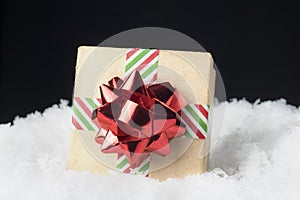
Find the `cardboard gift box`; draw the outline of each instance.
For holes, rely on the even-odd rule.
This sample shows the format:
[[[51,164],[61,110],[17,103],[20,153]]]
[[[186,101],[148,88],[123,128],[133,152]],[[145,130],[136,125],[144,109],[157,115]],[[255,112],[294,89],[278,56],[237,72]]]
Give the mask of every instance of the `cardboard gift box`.
[[[79,171],[89,171],[95,173],[108,174],[112,171],[117,170],[127,173],[140,174],[136,172],[144,172],[150,177],[162,180],[169,178],[182,178],[189,175],[205,172],[207,168],[209,148],[209,144],[211,120],[211,112],[213,104],[215,81],[215,71],[213,68],[213,60],[211,54],[206,52],[196,52],[169,50],[138,49],[102,47],[93,47],[83,46],[78,49],[75,78],[73,108],[74,114],[72,120],[75,127],[71,136],[70,152],[67,168]],[[126,166],[126,155],[122,158],[122,154],[114,153],[107,153],[100,151],[102,145],[94,141],[96,136],[100,134],[107,139],[107,130],[103,130],[98,123],[96,118],[92,116],[100,105],[104,103],[99,90],[100,85],[108,82],[114,77],[128,77],[135,66],[141,66],[141,63],[146,63],[150,67],[139,71],[142,78],[146,85],[151,85],[154,76],[157,83],[168,82],[183,96],[188,106],[181,109],[182,113],[191,118],[191,122],[195,124],[190,126],[182,116],[182,121],[186,123],[184,126],[186,132],[179,137],[170,139],[168,144],[169,152],[162,156],[155,153],[147,153],[147,159],[144,159],[140,162],[147,163],[136,170]],[[150,82],[151,75],[155,74]]]

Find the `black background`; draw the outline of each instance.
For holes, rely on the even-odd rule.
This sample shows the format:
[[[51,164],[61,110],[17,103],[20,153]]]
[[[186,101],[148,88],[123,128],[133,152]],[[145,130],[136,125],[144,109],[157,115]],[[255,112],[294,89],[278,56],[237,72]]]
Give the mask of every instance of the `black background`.
[[[159,3],[141,1],[128,6],[129,0],[122,3],[114,1],[103,2],[75,1],[68,2],[58,1],[22,1],[4,0],[1,4],[1,34],[0,103],[0,122],[9,122],[17,115],[23,116],[36,110],[41,111],[62,99],[67,99],[71,102],[77,48],[81,45],[96,45],[107,38],[122,31],[133,28],[148,26],[164,27],[176,30],[188,35],[193,38],[212,53],[224,80],[228,98],[240,98],[244,97],[250,101],[254,101],[259,98],[263,100],[286,98],[289,104],[300,105],[299,82],[299,17],[299,6],[296,1],[200,1],[196,4],[192,4],[186,1],[163,1]]]

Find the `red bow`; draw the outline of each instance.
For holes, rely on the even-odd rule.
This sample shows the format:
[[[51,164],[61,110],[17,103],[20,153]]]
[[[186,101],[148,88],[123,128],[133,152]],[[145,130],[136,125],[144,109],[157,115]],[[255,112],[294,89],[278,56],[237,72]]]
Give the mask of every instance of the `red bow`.
[[[96,141],[101,144],[101,151],[105,153],[115,153],[126,154],[129,163],[133,166],[138,166],[143,160],[151,152],[164,156],[170,154],[169,141],[174,138],[182,136],[185,132],[185,126],[181,121],[177,112],[187,104],[184,99],[177,90],[168,82],[146,86],[143,81],[138,71],[133,71],[125,80],[115,77],[108,82],[108,85],[102,84],[100,89],[102,104],[94,113],[94,119],[96,117],[102,129],[106,130],[106,134],[103,135],[99,133],[96,137]]]

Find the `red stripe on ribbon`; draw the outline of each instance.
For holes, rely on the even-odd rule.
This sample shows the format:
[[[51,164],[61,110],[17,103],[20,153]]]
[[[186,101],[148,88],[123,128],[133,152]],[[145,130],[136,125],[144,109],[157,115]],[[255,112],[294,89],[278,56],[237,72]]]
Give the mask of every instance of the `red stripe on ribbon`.
[[[92,117],[92,113],[90,109],[89,111],[89,109],[80,98],[75,98],[75,99],[79,105],[90,118]]]
[[[208,118],[208,113],[205,109],[201,104],[194,104],[198,109],[204,116],[207,120]]]
[[[84,130],[83,129],[73,116],[72,117],[72,122],[76,129],[80,130]]]
[[[154,59],[158,56],[159,52],[159,50],[155,50],[157,51],[153,51],[155,52],[153,53],[142,63],[135,69],[138,71],[140,71],[148,64]]]
[[[139,48],[135,48],[133,49],[126,54],[126,60],[128,60],[133,54],[139,50],[141,49]]]
[[[154,75],[151,80],[150,83],[151,84],[155,83],[157,79],[157,73],[155,74]]]
[[[205,137],[201,132],[196,126],[190,119],[182,110],[180,115],[185,122],[192,130],[194,132],[195,132],[198,137],[198,138],[203,139],[205,139]]]
[[[84,103],[80,98],[76,97],[75,96],[75,100],[83,110],[90,118],[93,123],[100,129],[101,127],[97,119],[92,120],[92,112]],[[101,102],[101,99],[97,99],[98,102],[100,100]]]
[[[130,173],[131,171],[129,166],[128,168],[127,168],[124,170],[122,171],[125,173]]]

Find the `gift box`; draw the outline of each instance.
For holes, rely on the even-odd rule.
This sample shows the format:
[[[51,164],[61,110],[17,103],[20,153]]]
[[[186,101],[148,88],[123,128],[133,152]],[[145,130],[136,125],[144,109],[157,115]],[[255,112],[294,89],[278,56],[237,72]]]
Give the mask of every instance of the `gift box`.
[[[75,78],[72,121],[74,128],[71,137],[70,152],[67,168],[79,171],[89,171],[95,173],[108,174],[113,171],[146,176],[162,180],[169,178],[182,178],[188,175],[206,172],[208,160],[211,120],[211,114],[213,106],[215,79],[215,71],[213,67],[213,61],[211,53],[155,49],[129,48],[94,47],[83,46],[78,49]]]

